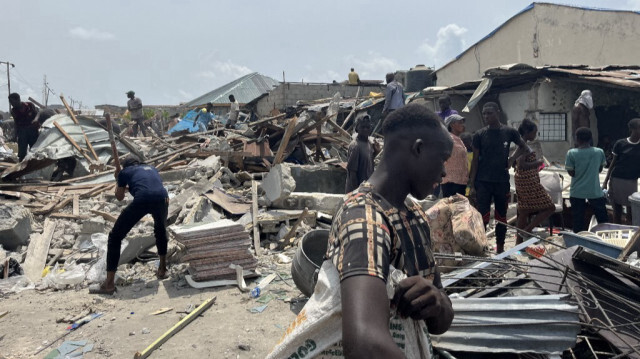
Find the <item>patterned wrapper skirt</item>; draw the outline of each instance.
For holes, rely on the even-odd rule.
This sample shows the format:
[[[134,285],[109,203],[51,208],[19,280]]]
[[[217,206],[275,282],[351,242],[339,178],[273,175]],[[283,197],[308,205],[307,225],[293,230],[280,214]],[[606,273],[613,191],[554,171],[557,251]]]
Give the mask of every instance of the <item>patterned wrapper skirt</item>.
[[[530,211],[541,211],[550,208],[555,208],[550,196],[541,184],[537,168],[527,170],[523,170],[518,168],[514,177],[517,196],[517,204],[519,209]]]
[[[611,201],[616,204],[626,206],[630,206],[630,203],[628,197],[634,193],[638,191],[638,183],[637,179],[624,179],[613,177],[611,177],[610,181],[609,190],[608,194]]]

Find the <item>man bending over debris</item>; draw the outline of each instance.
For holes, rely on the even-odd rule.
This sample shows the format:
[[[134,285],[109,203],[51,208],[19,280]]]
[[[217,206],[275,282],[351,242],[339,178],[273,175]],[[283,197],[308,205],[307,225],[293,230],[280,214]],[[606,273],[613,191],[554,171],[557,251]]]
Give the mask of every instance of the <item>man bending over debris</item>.
[[[357,136],[351,143],[348,150],[347,171],[346,194],[358,188],[359,185],[370,177],[374,170],[374,157],[380,152],[380,148],[376,148],[368,139],[372,129],[370,117],[368,115],[358,119],[355,128]]]
[[[112,230],[109,234],[107,252],[107,278],[101,285],[90,288],[90,294],[112,294],[116,291],[115,282],[115,274],[120,258],[121,243],[131,229],[147,214],[151,214],[154,221],[154,230],[158,254],[160,259],[157,276],[160,280],[166,276],[166,268],[167,238],[166,227],[169,198],[158,172],[154,167],[143,163],[135,156],[131,155],[122,162],[122,171],[114,173],[117,179],[117,187],[114,196],[121,202],[124,198],[127,186],[134,199],[122,212],[116,221]]]

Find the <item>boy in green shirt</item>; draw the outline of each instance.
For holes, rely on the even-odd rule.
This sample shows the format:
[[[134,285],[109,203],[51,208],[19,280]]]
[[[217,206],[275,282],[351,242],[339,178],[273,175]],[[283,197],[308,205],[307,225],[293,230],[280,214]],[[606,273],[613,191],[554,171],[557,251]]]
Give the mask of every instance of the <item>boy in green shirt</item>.
[[[577,128],[576,135],[576,148],[571,149],[567,152],[565,167],[569,174],[572,178],[570,192],[570,201],[572,210],[573,224],[573,232],[576,233],[586,230],[584,217],[586,205],[586,200],[592,206],[594,214],[599,223],[603,223],[608,221],[605,198],[599,182],[599,174],[606,163],[606,158],[603,150],[599,148],[591,146],[592,136],[591,130],[585,127]]]

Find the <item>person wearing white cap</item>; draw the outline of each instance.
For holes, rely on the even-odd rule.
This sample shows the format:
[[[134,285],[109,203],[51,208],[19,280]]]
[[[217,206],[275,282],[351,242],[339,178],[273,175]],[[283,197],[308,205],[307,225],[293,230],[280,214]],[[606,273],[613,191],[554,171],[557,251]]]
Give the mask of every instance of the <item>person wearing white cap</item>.
[[[458,194],[465,195],[467,185],[469,178],[467,151],[466,147],[459,136],[465,131],[465,118],[457,114],[453,114],[445,118],[444,123],[453,141],[453,149],[451,155],[444,165],[445,167],[446,176],[443,178],[441,187],[442,189],[443,198],[449,197]]]

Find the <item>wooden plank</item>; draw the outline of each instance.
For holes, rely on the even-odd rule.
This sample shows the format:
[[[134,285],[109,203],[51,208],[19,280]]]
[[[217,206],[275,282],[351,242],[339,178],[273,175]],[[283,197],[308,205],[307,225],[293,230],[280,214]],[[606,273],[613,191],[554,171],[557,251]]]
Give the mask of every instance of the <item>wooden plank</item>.
[[[339,132],[338,133],[347,138],[350,140],[351,140],[351,134],[343,129],[338,125],[331,119],[328,119],[327,122],[330,125],[335,129]]]
[[[66,197],[56,205],[53,207],[53,211],[58,211],[62,209],[67,206],[67,205],[73,201],[73,197]]]
[[[252,180],[252,210],[253,230],[253,234],[254,246],[257,257],[261,254],[260,239],[260,235],[258,225],[258,205],[257,186],[257,182]]]
[[[73,196],[72,214],[75,215],[79,215],[79,194],[78,196],[77,194]]]
[[[43,215],[52,212],[55,207],[60,203],[61,199],[54,199],[54,200],[48,203],[43,207],[41,209],[35,210],[34,209],[33,214],[39,215]]]
[[[91,212],[104,218],[104,219],[115,223],[117,219],[117,217],[115,217],[109,213],[92,209]]]
[[[84,138],[86,144],[91,153],[95,159],[99,164],[100,160],[93,147],[82,127],[79,123],[73,111],[69,106],[66,100],[62,94],[61,93],[60,98],[62,102],[69,114],[75,124],[79,126]],[[92,162],[94,161],[89,161]]]
[[[55,120],[53,123],[54,125],[63,135],[82,156],[90,163],[94,162],[77,143],[68,134]]]
[[[214,188],[212,193],[206,193],[205,196],[210,200],[222,208],[226,211],[233,215],[241,215],[247,213],[251,210],[251,203],[240,200],[222,190],[218,188]]]
[[[296,125],[298,117],[293,117],[290,121],[284,134],[279,147],[278,148],[273,164],[278,164],[282,162],[285,150],[292,135]]]
[[[176,324],[159,338],[148,347],[141,352],[136,352],[133,359],[144,359],[150,356],[154,350],[158,348],[175,334],[180,331],[191,322],[197,318],[208,309],[215,303],[216,297],[214,297],[204,302],[197,308],[184,318]]]
[[[75,215],[67,213],[53,213],[48,216],[50,218],[70,219],[77,219],[82,220],[91,218],[91,216],[85,215]]]
[[[164,169],[169,165],[182,154],[180,153],[176,153],[164,162],[162,164],[158,165],[157,170],[160,171]]]
[[[45,221],[42,234],[31,240],[28,246],[26,257],[23,267],[25,275],[34,283],[38,282],[42,277],[42,272],[46,263],[46,262],[51,240],[53,236],[56,226],[56,222],[47,218]]]
[[[283,247],[290,244],[290,239],[295,236],[297,228],[301,225],[305,218],[308,214],[308,209],[309,208],[305,207],[303,212],[298,219],[294,224],[291,229],[283,238],[282,247]]]

